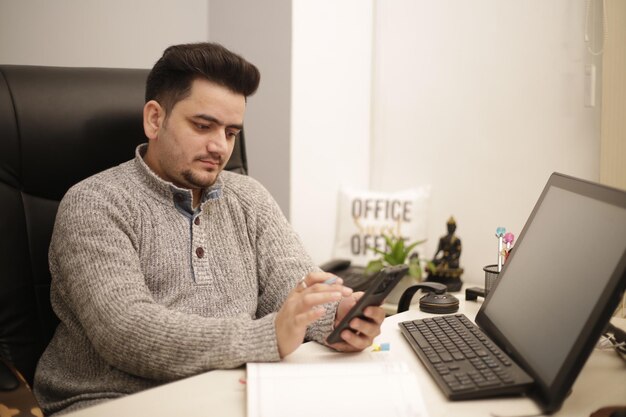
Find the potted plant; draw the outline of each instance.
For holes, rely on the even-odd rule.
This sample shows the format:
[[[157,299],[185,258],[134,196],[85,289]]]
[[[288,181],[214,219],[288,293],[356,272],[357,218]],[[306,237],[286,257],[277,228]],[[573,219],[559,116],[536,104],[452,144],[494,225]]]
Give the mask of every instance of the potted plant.
[[[386,302],[397,304],[402,294],[408,287],[421,281],[423,272],[418,252],[412,252],[415,247],[425,242],[426,239],[407,244],[403,238],[399,236],[393,236],[383,235],[387,246],[385,251],[377,248],[371,248],[374,252],[380,254],[380,258],[369,262],[365,270],[367,274],[374,274],[386,266],[406,264],[410,267],[407,275],[392,291],[387,298]],[[431,262],[427,261],[427,267],[432,267]]]

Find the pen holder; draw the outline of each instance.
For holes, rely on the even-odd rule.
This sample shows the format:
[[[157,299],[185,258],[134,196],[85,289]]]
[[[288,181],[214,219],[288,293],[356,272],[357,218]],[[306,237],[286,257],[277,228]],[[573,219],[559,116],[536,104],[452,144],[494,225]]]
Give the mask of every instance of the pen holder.
[[[495,263],[494,265],[488,265],[483,268],[485,275],[485,298],[488,294],[495,283],[499,275],[498,267]]]

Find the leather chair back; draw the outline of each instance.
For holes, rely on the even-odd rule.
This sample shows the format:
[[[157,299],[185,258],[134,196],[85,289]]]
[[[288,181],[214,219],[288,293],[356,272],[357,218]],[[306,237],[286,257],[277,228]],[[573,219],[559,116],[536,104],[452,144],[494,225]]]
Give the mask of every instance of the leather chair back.
[[[135,147],[146,140],[142,122],[145,82],[149,70],[98,68],[74,68],[0,65],[0,355],[16,366],[31,384],[37,361],[54,333],[58,321],[51,308],[49,296],[50,278],[48,267],[48,248],[59,201],[72,185],[93,174],[133,158]],[[247,167],[243,133],[226,168],[246,175]]]

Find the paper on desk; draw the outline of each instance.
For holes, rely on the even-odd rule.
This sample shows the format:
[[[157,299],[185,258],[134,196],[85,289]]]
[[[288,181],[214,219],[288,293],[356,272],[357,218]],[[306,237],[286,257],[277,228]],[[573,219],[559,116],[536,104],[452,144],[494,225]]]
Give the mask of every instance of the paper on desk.
[[[416,377],[404,362],[382,361],[384,362],[312,363],[303,364],[289,363],[247,363],[247,417],[295,417],[299,416],[328,417],[345,417],[350,416],[371,417],[426,417],[427,413],[422,399],[420,387]]]

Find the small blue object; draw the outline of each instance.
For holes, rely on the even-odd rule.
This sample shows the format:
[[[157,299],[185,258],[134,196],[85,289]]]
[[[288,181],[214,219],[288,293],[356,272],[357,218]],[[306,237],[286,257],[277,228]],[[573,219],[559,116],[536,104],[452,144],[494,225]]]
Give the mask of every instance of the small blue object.
[[[390,349],[390,344],[388,343],[381,343],[380,346],[380,350],[383,351],[389,351]]]
[[[324,280],[324,284],[328,284],[329,285],[335,283],[337,281],[337,277],[334,277],[330,278],[325,281]]]
[[[496,232],[496,236],[498,237],[502,237],[506,233],[506,229],[503,227],[497,227]]]

